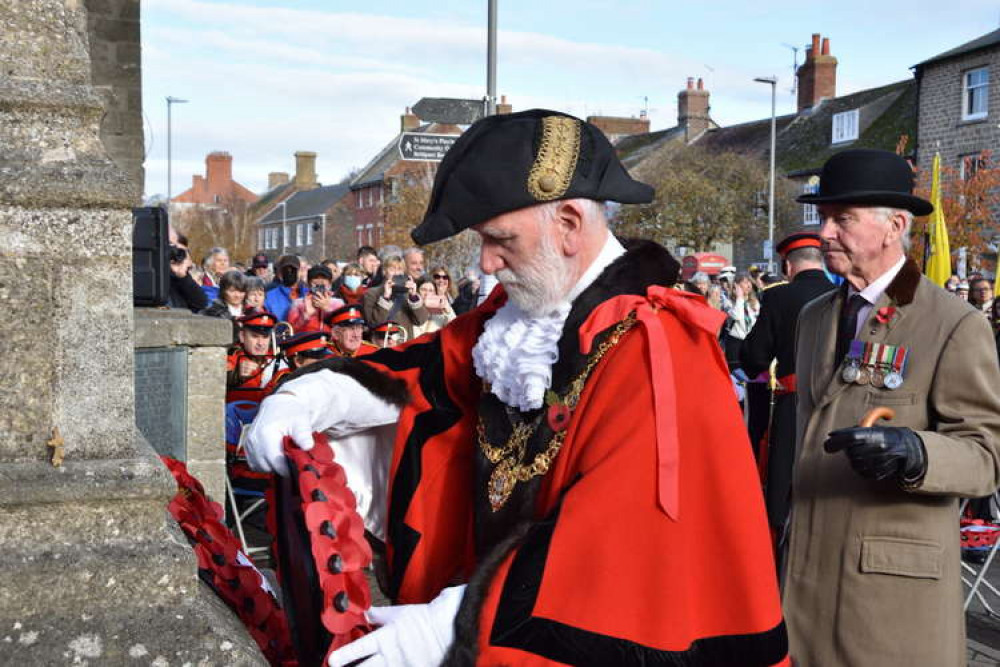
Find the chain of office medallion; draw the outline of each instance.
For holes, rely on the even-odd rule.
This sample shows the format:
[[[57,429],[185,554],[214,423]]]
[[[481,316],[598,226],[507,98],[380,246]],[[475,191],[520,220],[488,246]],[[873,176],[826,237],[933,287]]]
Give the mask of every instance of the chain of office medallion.
[[[481,450],[490,462],[496,464],[505,459],[513,459],[511,472],[518,482],[526,482],[536,476],[545,474],[558,453],[566,437],[567,429],[563,429],[555,434],[544,451],[536,454],[530,465],[520,462],[525,453],[527,440],[537,428],[539,421],[515,425],[513,434],[502,447],[493,446],[487,440],[481,416],[477,425],[478,444]],[[591,372],[611,348],[617,345],[621,338],[637,322],[634,310],[626,319],[617,324],[612,332],[591,355],[585,368],[575,377],[563,399],[563,404],[572,409],[576,406]]]

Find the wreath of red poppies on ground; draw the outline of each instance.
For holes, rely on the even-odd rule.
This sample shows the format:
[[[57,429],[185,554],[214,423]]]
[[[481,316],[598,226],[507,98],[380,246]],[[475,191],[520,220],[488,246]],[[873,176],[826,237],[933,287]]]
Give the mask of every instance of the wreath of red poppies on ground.
[[[222,523],[224,509],[217,503],[209,500],[200,482],[189,473],[184,463],[168,457],[160,457],[173,475],[178,487],[178,492],[168,505],[168,510],[178,523],[190,542],[197,558],[199,575],[236,614],[244,624],[270,664],[291,667],[297,664],[285,615],[270,591],[263,576],[242,551],[238,538]]]

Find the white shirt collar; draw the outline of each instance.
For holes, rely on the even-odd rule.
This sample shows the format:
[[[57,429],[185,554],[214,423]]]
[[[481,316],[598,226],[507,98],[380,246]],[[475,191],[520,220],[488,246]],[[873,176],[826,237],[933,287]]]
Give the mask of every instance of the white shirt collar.
[[[624,248],[614,235],[609,232],[606,240],[599,254],[567,295],[567,301],[571,302],[596,280],[599,275],[614,261],[626,252]]]
[[[848,297],[860,293],[867,303],[874,305],[891,283],[902,268],[906,260],[905,254],[886,272],[870,283],[869,285],[859,292],[852,286],[848,285]]]

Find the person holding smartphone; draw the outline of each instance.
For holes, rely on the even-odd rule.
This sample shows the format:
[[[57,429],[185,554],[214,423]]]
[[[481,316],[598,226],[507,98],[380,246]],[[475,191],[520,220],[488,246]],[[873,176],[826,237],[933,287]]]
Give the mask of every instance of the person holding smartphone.
[[[330,332],[329,316],[345,304],[342,300],[335,297],[332,288],[333,279],[330,270],[321,263],[310,268],[307,273],[309,292],[302,297],[294,301],[288,313],[288,321],[296,333],[310,331]]]
[[[369,323],[379,324],[391,319],[406,330],[408,339],[412,338],[415,326],[424,325],[429,318],[429,314],[417,290],[417,283],[405,273],[405,264],[401,256],[395,255],[386,258],[382,266],[384,279],[381,284],[368,289],[363,300],[363,309],[365,318]]]

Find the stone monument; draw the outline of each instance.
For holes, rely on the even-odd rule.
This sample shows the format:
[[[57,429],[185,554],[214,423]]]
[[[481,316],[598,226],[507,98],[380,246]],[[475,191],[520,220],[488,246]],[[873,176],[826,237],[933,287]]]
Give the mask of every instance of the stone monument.
[[[0,576],[0,663],[18,665],[146,663],[216,665],[266,664],[238,621],[196,578],[193,554],[164,508],[176,490],[172,479],[134,425],[130,209],[138,200],[140,188],[109,158],[101,137],[105,95],[92,86],[87,13],[83,0],[0,0],[0,313],[0,387]]]

